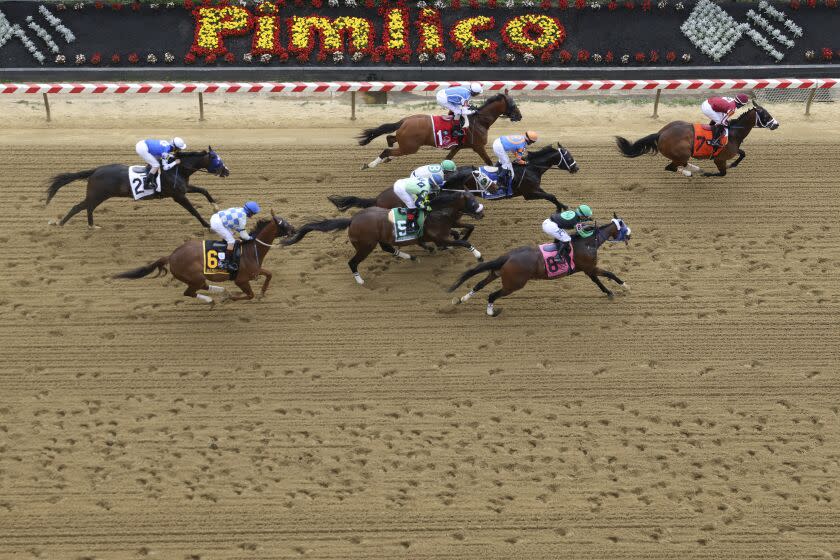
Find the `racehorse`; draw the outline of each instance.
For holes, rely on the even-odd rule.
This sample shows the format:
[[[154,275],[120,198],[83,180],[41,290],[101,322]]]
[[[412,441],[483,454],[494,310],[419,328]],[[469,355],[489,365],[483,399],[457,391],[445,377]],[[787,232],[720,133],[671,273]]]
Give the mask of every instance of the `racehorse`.
[[[556,147],[552,145],[547,146],[535,152],[528,152],[526,165],[514,165],[514,171],[511,183],[512,193],[509,198],[522,196],[527,200],[543,199],[553,203],[559,212],[567,209],[566,205],[558,201],[555,195],[546,192],[540,187],[543,174],[548,170],[555,167],[560,170],[566,170],[573,174],[579,172],[579,166],[568,149],[557,143]],[[458,168],[455,174],[447,180],[443,187],[445,189],[463,188],[473,190],[481,190],[477,180],[478,169],[473,166],[463,166]]]
[[[489,274],[462,297],[453,299],[452,304],[465,303],[477,292],[500,276],[503,287],[488,296],[487,314],[494,317],[499,315],[502,310],[494,308],[494,301],[521,289],[532,279],[549,279],[539,246],[521,246],[494,260],[479,265],[465,272],[448,291],[452,292],[468,279],[487,270]],[[607,240],[630,242],[631,229],[614,213],[614,219],[608,224],[596,228],[594,234],[584,238],[577,234],[572,237],[574,269],[570,274],[582,271],[609,297],[613,298],[613,293],[600,281],[599,276],[608,278],[629,290],[628,285],[613,273],[597,267],[597,250]]]
[[[635,158],[647,153],[660,153],[672,161],[664,170],[682,173],[688,177],[701,170],[698,166],[688,163],[694,152],[694,124],[683,121],[673,121],[662,128],[659,132],[642,138],[632,144],[623,137],[616,136],[617,147],[625,157]],[[704,172],[703,176],[725,176],[727,172],[727,161],[738,155],[738,159],[728,167],[735,168],[746,157],[746,153],[741,149],[741,145],[754,127],[774,130],[779,127],[779,122],[765,109],[753,102],[753,107],[742,114],[729,125],[729,142],[714,159],[719,173]]]
[[[417,114],[405,118],[395,123],[383,124],[376,128],[366,129],[357,137],[363,147],[382,134],[396,132],[385,137],[389,147],[374,160],[362,166],[363,170],[389,161],[395,157],[416,153],[421,146],[436,146],[435,142],[432,117],[426,114]],[[487,165],[491,165],[491,160],[486,151],[488,130],[500,116],[509,117],[511,121],[516,122],[522,119],[521,113],[506,89],[504,93],[497,94],[487,99],[470,118],[470,126],[466,129],[461,143],[453,147],[445,159],[452,159],[457,152],[465,147],[469,147],[479,155]],[[396,142],[397,148],[393,147]]]
[[[213,303],[212,297],[197,293],[198,290],[206,290],[212,293],[224,292],[223,286],[209,284],[208,280],[218,282],[229,280],[231,275],[227,272],[218,274],[204,274],[204,240],[196,239],[186,242],[172,252],[169,256],[163,257],[148,265],[113,276],[113,278],[138,279],[157,271],[156,277],[167,274],[167,264],[174,277],[187,285],[184,295],[188,297],[194,297],[205,303]],[[249,283],[260,275],[265,277],[261,290],[261,296],[265,295],[273,274],[261,266],[276,237],[284,237],[294,234],[296,230],[288,221],[276,216],[272,208],[271,217],[259,220],[251,233],[253,240],[242,242],[239,268],[233,280],[243,293],[229,296],[231,300],[252,299],[255,294]]]
[[[76,180],[87,179],[87,189],[85,199],[73,207],[58,223],[62,226],[73,216],[82,210],[86,209],[89,228],[94,227],[93,210],[108,198],[121,197],[133,198],[132,186],[129,182],[128,166],[117,164],[110,164],[104,166],[74,173],[59,174],[52,178],[48,188],[46,204],[50,202],[60,188]],[[182,162],[168,171],[161,170],[161,192],[145,198],[172,198],[199,220],[205,228],[210,228],[209,223],[203,219],[186,196],[187,193],[200,193],[218,210],[216,202],[206,189],[189,185],[189,177],[197,171],[204,171],[220,177],[226,177],[231,173],[222,160],[210,146],[207,151],[181,153],[178,157]]]
[[[377,245],[383,250],[403,259],[416,260],[416,257],[401,251],[398,247],[415,243],[430,252],[434,249],[425,244],[431,241],[440,247],[456,245],[469,249],[479,261],[483,260],[480,252],[466,240],[452,238],[451,227],[464,227],[459,221],[463,213],[479,219],[484,217],[483,207],[472,194],[461,191],[454,193],[446,192],[442,193],[432,201],[432,211],[426,217],[421,238],[399,242],[395,242],[394,224],[389,221],[390,209],[375,207],[366,208],[350,218],[331,219],[304,224],[295,235],[281,242],[285,245],[295,244],[311,231],[329,232],[347,229],[349,238],[356,251],[355,255],[347,262],[357,283],[364,285],[364,281],[358,271],[359,264],[364,261]],[[450,199],[458,200],[458,204],[453,206]]]

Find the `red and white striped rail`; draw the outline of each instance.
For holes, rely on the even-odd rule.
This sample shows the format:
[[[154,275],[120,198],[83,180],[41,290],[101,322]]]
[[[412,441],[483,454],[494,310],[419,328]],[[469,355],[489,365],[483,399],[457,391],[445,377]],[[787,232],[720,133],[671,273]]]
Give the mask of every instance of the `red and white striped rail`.
[[[375,92],[416,92],[433,91],[446,87],[463,84],[468,82],[392,82],[142,82],[96,83],[10,83],[0,84],[0,94],[145,94],[194,93],[296,93]],[[840,88],[840,79],[697,79],[693,80],[598,80],[576,81],[481,81],[486,90],[493,91],[507,89],[514,91],[613,91],[668,90],[683,91],[710,89],[715,90],[782,89],[823,89]]]

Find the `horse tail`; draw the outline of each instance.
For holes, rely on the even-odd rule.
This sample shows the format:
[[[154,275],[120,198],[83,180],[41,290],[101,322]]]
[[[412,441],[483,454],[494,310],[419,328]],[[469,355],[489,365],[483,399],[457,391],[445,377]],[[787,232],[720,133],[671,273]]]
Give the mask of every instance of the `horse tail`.
[[[616,143],[620,151],[625,157],[634,158],[649,153],[655,154],[658,153],[658,147],[659,133],[655,133],[644,137],[631,144],[628,140],[620,136],[616,136]]]
[[[331,202],[342,212],[354,207],[365,208],[375,206],[376,202],[376,198],[363,198],[352,196],[344,196],[332,195],[327,198]]]
[[[467,280],[476,275],[489,270],[495,271],[500,269],[505,264],[510,256],[506,254],[492,261],[482,263],[473,268],[468,270],[460,276],[456,283],[446,290],[451,293]]]
[[[361,134],[356,137],[360,145],[365,146],[380,135],[397,131],[403,125],[403,119],[395,123],[387,123],[375,128],[364,129]]]
[[[138,279],[147,276],[154,271],[157,270],[156,278],[157,277],[168,274],[167,266],[169,262],[169,257],[163,257],[147,265],[112,276],[115,279]]]
[[[318,222],[312,222],[301,226],[293,236],[281,242],[284,245],[291,245],[296,243],[302,239],[305,235],[312,231],[327,232],[337,231],[346,229],[351,225],[352,218],[338,218],[336,219],[330,219]]]
[[[72,182],[82,179],[87,179],[95,172],[95,168],[74,173],[66,173],[57,175],[52,178],[47,190],[47,199],[45,204],[49,204],[50,200],[53,198],[60,188]]]

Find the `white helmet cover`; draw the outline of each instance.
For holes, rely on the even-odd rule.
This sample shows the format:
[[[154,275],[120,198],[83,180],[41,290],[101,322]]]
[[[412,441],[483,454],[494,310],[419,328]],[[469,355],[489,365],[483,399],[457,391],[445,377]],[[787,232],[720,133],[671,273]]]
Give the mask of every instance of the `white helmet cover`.
[[[471,92],[475,95],[481,94],[483,90],[482,85],[476,82],[474,82],[470,84],[469,88]]]
[[[183,139],[179,137],[174,137],[172,143],[176,148],[180,149],[184,149],[186,148],[186,144]]]

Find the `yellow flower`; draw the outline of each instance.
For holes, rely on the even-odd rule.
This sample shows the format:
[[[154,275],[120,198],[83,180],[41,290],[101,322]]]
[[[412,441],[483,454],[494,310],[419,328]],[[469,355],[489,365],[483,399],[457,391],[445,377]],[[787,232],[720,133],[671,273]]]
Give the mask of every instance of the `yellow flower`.
[[[476,49],[483,50],[491,47],[491,41],[484,39],[476,38],[473,28],[488,25],[494,20],[487,16],[476,16],[458,21],[453,29],[454,37],[462,44],[464,49]]]
[[[334,29],[339,30],[349,30],[351,37],[350,41],[351,45],[351,50],[356,51],[361,51],[369,48],[369,40],[372,32],[370,22],[363,18],[359,17],[342,16],[335,19],[332,24]]]
[[[401,8],[393,8],[388,11],[387,17],[389,34],[389,38],[387,48],[392,49],[401,49],[406,47],[405,28],[405,23]]]
[[[306,49],[309,43],[309,39],[315,28],[322,32],[323,50],[331,52],[341,50],[341,42],[338,34],[328,18],[319,16],[308,16],[304,17],[296,16],[292,16],[292,46],[296,49]]]
[[[432,51],[443,47],[442,39],[440,33],[440,28],[436,25],[426,22],[434,21],[439,18],[436,11],[430,8],[423,8],[420,15],[426,20],[419,22],[422,38],[421,44],[427,49]]]
[[[513,45],[524,51],[539,51],[553,46],[563,41],[564,37],[564,31],[561,24],[554,18],[540,14],[526,14],[513,18],[507,22],[504,29]],[[535,26],[542,31],[535,39],[524,29],[529,26]]]

